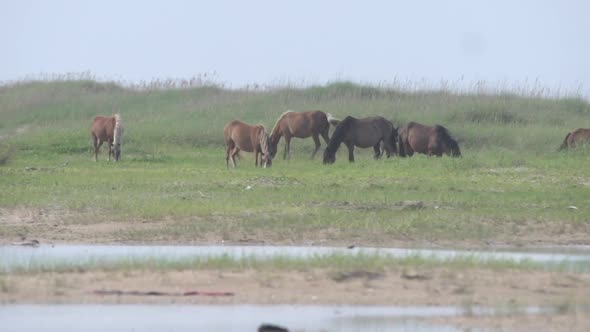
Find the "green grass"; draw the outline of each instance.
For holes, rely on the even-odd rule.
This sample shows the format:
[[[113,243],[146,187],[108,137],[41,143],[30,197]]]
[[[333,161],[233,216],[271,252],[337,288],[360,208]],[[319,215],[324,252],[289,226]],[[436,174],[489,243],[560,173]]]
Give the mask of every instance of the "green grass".
[[[307,88],[282,88],[267,92],[228,90],[212,86],[188,89],[137,91],[90,81],[29,83],[0,89],[0,159],[7,155],[0,167],[0,209],[46,209],[66,213],[64,223],[89,224],[110,221],[123,223],[133,220],[153,221],[173,220],[164,227],[116,230],[112,237],[121,242],[189,242],[202,239],[203,234],[214,234],[223,239],[255,238],[275,242],[306,243],[309,239],[342,242],[358,241],[367,245],[386,244],[392,240],[424,242],[452,242],[493,240],[518,243],[519,239],[534,235],[590,234],[590,151],[583,149],[560,154],[556,151],[568,131],[580,127],[590,127],[590,104],[580,99],[545,99],[508,95],[455,95],[444,92],[410,93],[378,87],[360,86],[345,82]],[[238,169],[226,169],[222,132],[225,123],[235,118],[252,123],[263,123],[270,129],[285,109],[321,109],[337,117],[381,115],[399,124],[409,121],[444,124],[459,141],[464,157],[460,159],[416,157],[373,161],[370,150],[356,149],[356,163],[348,164],[344,147],[340,150],[335,165],[323,166],[319,156],[309,161],[313,145],[312,140],[293,140],[291,161],[276,160],[270,169],[254,169],[253,157],[244,152]],[[94,115],[121,112],[126,127],[121,163],[107,163],[104,146],[98,164],[92,161],[89,126]],[[0,223],[0,238],[12,238],[28,230],[26,225]],[[424,209],[407,208],[403,201],[422,201]]]
[[[270,258],[261,258],[253,256],[247,256],[238,258],[228,255],[208,257],[182,258],[175,259],[146,257],[138,258],[127,258],[123,257],[114,261],[110,260],[92,259],[82,263],[76,262],[63,262],[47,260],[33,260],[25,265],[8,270],[0,271],[0,275],[36,273],[48,272],[105,271],[145,270],[154,271],[213,269],[241,271],[250,269],[261,270],[297,270],[326,269],[337,271],[347,271],[359,269],[379,271],[388,270],[396,270],[412,267],[434,268],[439,267],[446,267],[458,269],[480,268],[498,270],[508,270],[506,269],[541,271],[547,270],[554,271],[569,271],[567,266],[557,264],[547,266],[529,261],[517,261],[506,259],[483,259],[475,257],[459,257],[446,259],[424,256],[413,256],[401,258],[385,255],[377,255],[360,253],[356,255],[335,254],[314,256],[309,258],[297,258],[285,256],[277,256]],[[590,272],[590,266],[581,264],[575,268],[580,272]]]

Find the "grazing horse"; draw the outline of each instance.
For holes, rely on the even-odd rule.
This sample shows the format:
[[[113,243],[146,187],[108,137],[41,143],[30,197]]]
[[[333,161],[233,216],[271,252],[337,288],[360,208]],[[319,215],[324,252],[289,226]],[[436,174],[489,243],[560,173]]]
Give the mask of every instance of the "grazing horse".
[[[311,156],[312,160],[321,146],[319,138],[320,134],[327,145],[329,141],[329,135],[328,135],[330,124],[329,120],[332,116],[321,111],[307,111],[301,112],[285,111],[278,119],[272,130],[270,137],[270,149],[271,155],[274,159],[278,149],[278,143],[283,135],[285,139],[284,159],[290,158],[290,142],[293,137],[302,138],[312,137],[315,144],[315,148]]]
[[[120,159],[123,134],[123,127],[121,117],[118,113],[113,116],[106,117],[104,116],[96,116],[93,121],[91,128],[91,133],[92,133],[95,161],[97,161],[98,152],[103,142],[107,142],[109,149],[108,161],[112,160],[110,155],[114,155],[115,162]]]
[[[272,165],[272,158],[269,152],[269,136],[263,125],[260,124],[252,126],[237,120],[234,120],[225,125],[224,130],[224,139],[227,147],[226,156],[226,166],[229,167],[229,160],[231,159],[234,168],[236,166],[235,157],[239,152],[241,150],[248,152],[255,152],[255,165],[258,166],[259,156],[260,154],[260,165],[265,168]]]
[[[376,160],[381,156],[381,142],[382,142],[388,158],[397,153],[396,142],[398,134],[396,129],[391,122],[380,116],[370,117],[359,119],[348,116],[338,123],[325,151],[323,161],[324,164],[330,164],[335,162],[335,155],[341,143],[343,143],[347,146],[349,153],[349,161],[354,163],[354,147],[367,148],[373,146]]]
[[[461,152],[457,143],[450,135],[447,129],[441,125],[429,126],[424,125],[414,122],[410,122],[399,131],[399,146],[400,156],[405,157],[406,155],[411,156],[416,152],[426,154],[429,156],[434,155],[440,157],[443,153],[455,157],[461,157]]]
[[[559,151],[565,149],[574,148],[579,145],[590,144],[590,128],[579,128],[574,131],[567,134],[562,144],[559,149]]]

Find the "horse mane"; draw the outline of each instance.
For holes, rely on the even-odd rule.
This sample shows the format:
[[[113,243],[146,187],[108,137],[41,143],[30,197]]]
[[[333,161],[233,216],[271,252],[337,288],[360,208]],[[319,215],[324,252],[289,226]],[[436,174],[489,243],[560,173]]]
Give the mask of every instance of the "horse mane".
[[[336,119],[338,118],[333,117],[333,115],[329,113],[326,113],[326,116],[328,121],[331,125],[335,127],[339,124],[340,120]]]
[[[292,110],[288,110],[284,112],[283,112],[277,120],[271,132],[271,136],[274,136],[278,130],[280,121],[281,121],[286,114],[294,112]]]
[[[121,144],[122,142],[123,128],[122,120],[120,114],[114,114],[115,124],[113,138],[113,145]]]
[[[326,150],[332,153],[336,153],[341,143],[344,139],[351,127],[353,122],[357,120],[357,119],[351,116],[348,116],[342,120],[336,127],[334,132],[330,139]]]

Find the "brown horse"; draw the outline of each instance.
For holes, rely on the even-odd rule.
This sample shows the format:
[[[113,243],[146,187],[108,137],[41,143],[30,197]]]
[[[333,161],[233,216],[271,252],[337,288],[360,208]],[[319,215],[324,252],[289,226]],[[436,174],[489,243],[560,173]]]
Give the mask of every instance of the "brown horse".
[[[113,116],[106,117],[104,116],[96,116],[93,121],[91,128],[91,133],[92,133],[95,161],[97,161],[98,152],[103,142],[107,142],[109,149],[108,161],[112,160],[110,155],[114,155],[115,162],[120,159],[123,134],[123,129],[121,117],[118,113]]]
[[[574,131],[567,134],[562,144],[559,149],[559,151],[565,149],[574,148],[579,145],[590,144],[590,128],[579,128]]]
[[[377,160],[381,155],[381,144],[382,142],[388,158],[397,153],[396,142],[398,135],[397,131],[391,122],[382,117],[378,116],[359,119],[348,116],[339,122],[332,136],[324,153],[323,164],[330,164],[335,162],[335,155],[341,143],[343,143],[347,146],[349,153],[349,161],[354,163],[354,147],[366,148],[373,147],[375,153],[374,155]]]
[[[319,138],[320,134],[327,145],[330,139],[328,134],[330,125],[329,119],[332,116],[321,111],[307,111],[301,112],[285,111],[278,119],[270,135],[270,148],[271,155],[274,159],[278,149],[278,143],[283,135],[285,139],[284,159],[290,158],[290,143],[292,138],[303,138],[312,137],[315,144],[315,148],[311,156],[313,159],[321,145]]]
[[[447,129],[441,125],[429,126],[424,125],[414,122],[410,122],[399,131],[399,146],[400,156],[405,157],[406,155],[411,156],[416,152],[430,156],[434,155],[440,157],[443,153],[455,157],[461,157],[461,152],[457,143],[450,135]]]
[[[235,157],[239,152],[241,150],[248,152],[255,152],[255,165],[258,167],[259,157],[260,154],[260,164],[265,168],[272,165],[272,158],[269,152],[269,137],[263,125],[257,124],[259,125],[252,126],[237,120],[234,120],[225,125],[224,130],[224,139],[227,147],[226,156],[226,166],[229,167],[229,160],[231,159],[234,168],[236,166]]]

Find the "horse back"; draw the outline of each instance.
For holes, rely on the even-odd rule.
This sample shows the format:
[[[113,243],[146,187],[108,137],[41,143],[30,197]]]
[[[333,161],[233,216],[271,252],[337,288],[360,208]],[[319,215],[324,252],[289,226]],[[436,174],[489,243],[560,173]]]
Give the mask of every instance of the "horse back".
[[[92,127],[91,125],[91,130],[94,135],[102,140],[112,139],[114,134],[115,122],[115,117],[97,116],[93,119]]]
[[[569,137],[565,137],[568,143],[568,145],[572,146],[577,144],[590,143],[590,128],[579,128],[569,134]]]
[[[324,112],[317,110],[312,111],[294,112],[288,112],[281,120],[281,126],[283,131],[288,131],[290,136],[301,138],[305,138],[318,133],[327,128],[329,128],[329,123],[326,115]]]
[[[423,125],[419,123],[415,122],[409,122],[404,128],[403,133],[404,137],[403,138],[411,147],[414,151],[421,153],[427,153],[428,147],[430,140],[434,133],[434,127]]]
[[[265,133],[265,129],[263,125],[258,124],[253,126],[245,123],[238,120],[233,120],[227,124],[224,128],[224,134],[225,142],[227,145],[230,141],[237,145],[240,149],[246,152],[254,152],[258,144],[260,137],[260,135]]]

